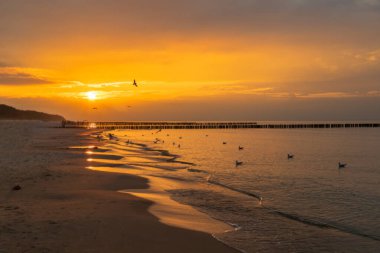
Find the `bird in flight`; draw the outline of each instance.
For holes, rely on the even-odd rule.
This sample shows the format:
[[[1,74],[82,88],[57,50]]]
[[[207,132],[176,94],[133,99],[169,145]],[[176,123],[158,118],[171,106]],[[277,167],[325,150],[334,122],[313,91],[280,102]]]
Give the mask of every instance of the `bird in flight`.
[[[94,110],[95,110],[99,109],[96,107],[91,108]]]
[[[136,80],[134,79],[133,85],[136,87],[138,87]]]

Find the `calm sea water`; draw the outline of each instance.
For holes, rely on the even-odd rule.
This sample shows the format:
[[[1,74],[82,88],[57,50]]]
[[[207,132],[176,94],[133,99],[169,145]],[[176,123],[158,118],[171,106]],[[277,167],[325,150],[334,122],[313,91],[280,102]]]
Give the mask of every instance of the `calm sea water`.
[[[145,144],[148,151],[161,150],[161,155],[169,155],[163,149],[180,156],[175,160],[194,164],[178,163],[174,166],[164,160],[146,160],[142,158],[133,160],[133,164],[143,164],[164,169],[144,172],[153,175],[197,182],[193,188],[179,189],[172,191],[174,200],[192,205],[216,218],[235,225],[239,230],[216,236],[230,245],[248,252],[380,252],[380,129],[310,129],[278,130],[248,129],[246,130],[165,130],[161,132],[147,131],[113,131],[118,136],[121,147],[127,140]],[[339,162],[348,163],[347,167],[342,169],[337,168]],[[121,150],[117,143],[112,143],[109,147]],[[236,167],[235,160],[244,162],[241,166]],[[287,153],[295,154],[293,159],[288,159]],[[239,150],[239,145],[245,149]]]

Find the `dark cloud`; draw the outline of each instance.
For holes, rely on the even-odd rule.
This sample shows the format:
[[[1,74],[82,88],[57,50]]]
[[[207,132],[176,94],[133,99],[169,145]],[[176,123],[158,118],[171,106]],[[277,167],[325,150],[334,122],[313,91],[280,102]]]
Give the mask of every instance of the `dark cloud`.
[[[0,85],[25,85],[46,84],[50,84],[54,82],[41,78],[37,77],[33,75],[26,73],[19,72],[13,73],[8,73],[0,72]]]
[[[1,62],[0,60],[0,68],[10,67],[9,66],[9,65],[4,62]]]
[[[251,0],[162,0],[158,1],[146,0],[72,0],[60,1],[56,0],[46,1],[15,0],[0,2],[0,26],[0,31],[4,36],[8,36],[18,39],[23,38],[34,39],[43,41],[46,36],[57,35],[61,34],[81,37],[85,36],[106,38],[110,36],[129,42],[150,36],[154,40],[164,39],[168,35],[174,35],[192,38],[214,36],[221,34],[225,36],[249,36],[259,39],[268,36],[275,36],[282,39],[333,42],[343,44],[357,42],[375,43],[380,41],[380,35],[374,31],[379,30],[380,14],[380,5],[378,0]]]

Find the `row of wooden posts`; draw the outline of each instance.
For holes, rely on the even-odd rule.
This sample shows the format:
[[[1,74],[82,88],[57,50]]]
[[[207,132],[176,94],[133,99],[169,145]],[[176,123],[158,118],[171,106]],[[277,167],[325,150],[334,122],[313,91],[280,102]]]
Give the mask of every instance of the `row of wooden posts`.
[[[289,129],[312,128],[376,128],[380,127],[380,123],[285,123],[268,123],[246,122],[98,122],[76,121],[62,121],[62,128],[82,128],[105,129],[139,129],[143,130],[154,129],[240,129],[247,128],[270,129]]]

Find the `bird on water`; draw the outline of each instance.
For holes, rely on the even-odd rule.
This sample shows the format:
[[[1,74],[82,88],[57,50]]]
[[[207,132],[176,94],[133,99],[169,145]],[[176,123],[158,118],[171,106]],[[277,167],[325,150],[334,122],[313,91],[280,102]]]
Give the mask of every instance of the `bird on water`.
[[[339,162],[338,165],[339,168],[346,168],[347,164]]]

